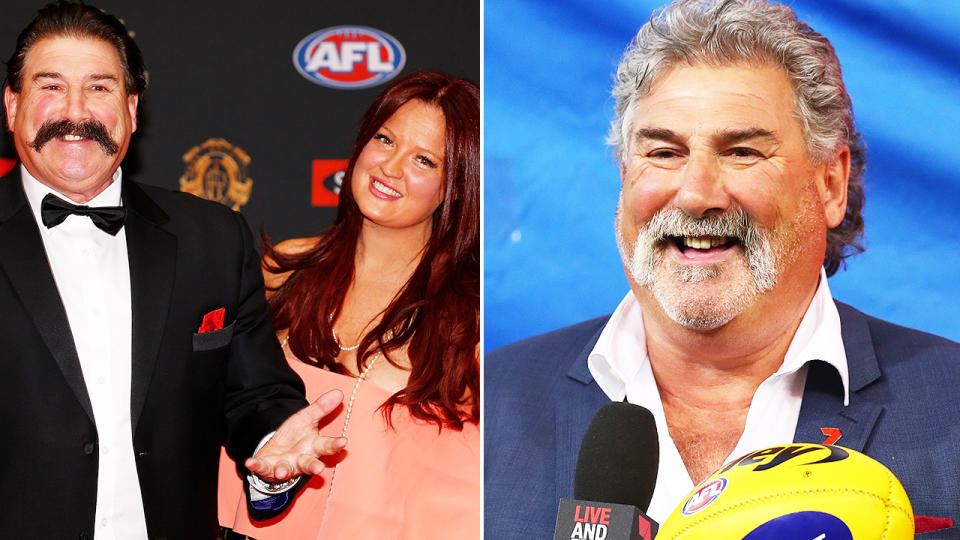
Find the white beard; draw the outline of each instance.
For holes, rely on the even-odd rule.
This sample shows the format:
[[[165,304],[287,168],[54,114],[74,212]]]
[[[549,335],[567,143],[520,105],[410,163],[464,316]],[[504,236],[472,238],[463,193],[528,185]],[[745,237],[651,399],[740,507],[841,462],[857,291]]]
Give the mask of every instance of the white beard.
[[[689,329],[707,331],[722,327],[744,311],[760,295],[772,289],[777,283],[782,256],[773,246],[772,233],[758,228],[742,209],[738,208],[722,214],[699,219],[691,217],[678,209],[664,209],[657,212],[645,226],[641,227],[632,246],[622,237],[622,224],[623,200],[621,195],[615,226],[618,246],[624,264],[634,282],[639,286],[648,288],[665,313],[674,321]],[[731,263],[696,266],[676,266],[665,262],[668,237],[709,236],[738,238],[744,255]],[[727,287],[716,287],[714,282],[721,279],[732,280]]]

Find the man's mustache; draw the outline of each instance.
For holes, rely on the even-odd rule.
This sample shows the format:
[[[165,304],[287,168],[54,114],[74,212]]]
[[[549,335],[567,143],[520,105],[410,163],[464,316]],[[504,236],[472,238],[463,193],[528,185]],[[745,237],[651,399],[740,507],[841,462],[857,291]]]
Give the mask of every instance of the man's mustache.
[[[647,239],[655,244],[661,244],[671,238],[687,236],[706,236],[734,238],[740,242],[749,245],[758,233],[757,228],[750,216],[740,208],[734,208],[723,213],[697,218],[691,216],[678,209],[666,209],[658,211],[651,219],[647,226]]]
[[[111,138],[105,126],[97,120],[85,120],[76,122],[66,119],[56,121],[50,120],[45,121],[38,130],[33,142],[29,143],[38,153],[46,143],[56,138],[60,138],[69,135],[74,135],[97,142],[105,155],[110,156],[119,152],[119,144]]]
[[[728,238],[741,245],[752,275],[759,291],[764,292],[770,289],[776,284],[778,275],[777,268],[778,255],[774,250],[771,233],[763,230],[746,211],[739,207],[735,207],[720,214],[714,214],[698,218],[690,216],[678,209],[665,209],[658,211],[638,234],[636,246],[646,246],[646,249],[635,249],[633,264],[646,269],[646,274],[653,275],[655,267],[659,265],[668,243],[677,242],[684,236],[703,236]],[[637,260],[638,254],[645,254],[643,259]],[[643,281],[635,277],[638,282]]]

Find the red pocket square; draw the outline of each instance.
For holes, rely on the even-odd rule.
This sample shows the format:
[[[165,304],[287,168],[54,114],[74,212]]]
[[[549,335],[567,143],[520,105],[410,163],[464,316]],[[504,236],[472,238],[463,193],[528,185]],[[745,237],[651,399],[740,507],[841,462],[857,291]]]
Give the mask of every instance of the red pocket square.
[[[915,533],[929,532],[953,527],[953,520],[949,518],[943,518],[915,515]]]
[[[204,315],[202,322],[197,333],[204,333],[219,330],[223,328],[225,315],[225,308],[220,308]]]

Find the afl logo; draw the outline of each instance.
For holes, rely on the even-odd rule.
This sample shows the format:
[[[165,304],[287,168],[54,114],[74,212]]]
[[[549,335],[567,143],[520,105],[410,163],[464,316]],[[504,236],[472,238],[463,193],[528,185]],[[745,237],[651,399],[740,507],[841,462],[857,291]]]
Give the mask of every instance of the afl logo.
[[[400,72],[405,64],[406,57],[405,50],[397,39],[386,33],[369,27],[357,26],[338,26],[320,30],[311,34],[299,42],[293,53],[293,62],[299,73],[312,82],[324,86],[341,89],[356,89],[372,87],[390,80]]]
[[[727,486],[727,479],[724,477],[720,477],[706,484],[693,493],[684,505],[682,509],[682,515],[689,516],[695,514],[709,505],[719,497]]]

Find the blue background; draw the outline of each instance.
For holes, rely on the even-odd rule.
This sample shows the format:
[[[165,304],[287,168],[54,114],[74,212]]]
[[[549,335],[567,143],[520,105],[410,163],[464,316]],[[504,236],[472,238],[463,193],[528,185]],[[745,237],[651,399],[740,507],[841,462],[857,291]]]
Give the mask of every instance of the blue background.
[[[628,42],[661,1],[522,0],[485,2],[484,84],[485,128],[484,288],[486,349],[612,311],[628,289],[614,240],[613,223],[620,177],[605,140],[613,105],[609,92],[617,61]],[[835,297],[873,315],[959,341],[960,235],[960,36],[960,2],[903,0],[788,1],[801,18],[832,41],[841,61],[858,124],[868,147],[866,182],[866,253],[854,257],[828,282]]]

